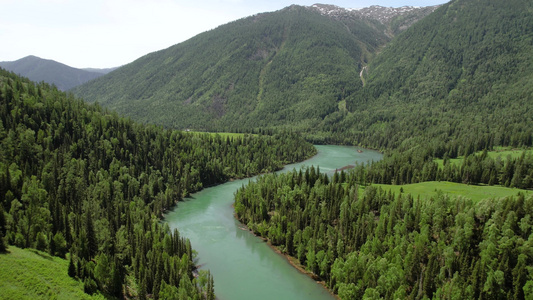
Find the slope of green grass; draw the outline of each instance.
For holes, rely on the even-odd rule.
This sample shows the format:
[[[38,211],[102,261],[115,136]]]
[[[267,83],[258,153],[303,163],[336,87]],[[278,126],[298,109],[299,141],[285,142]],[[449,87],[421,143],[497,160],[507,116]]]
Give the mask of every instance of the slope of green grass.
[[[91,296],[83,292],[83,283],[68,276],[67,272],[68,266],[68,261],[34,249],[21,249],[10,245],[6,254],[0,254],[0,299],[105,299],[100,295]]]
[[[513,159],[519,158],[525,150],[526,154],[533,154],[533,149],[516,149],[509,147],[496,147],[494,151],[488,151],[487,154],[488,157],[493,158],[500,157],[503,161],[509,157]],[[449,159],[449,163],[456,165],[461,165],[465,157],[461,156],[453,159]],[[443,159],[437,159],[434,161],[438,164],[439,168],[443,168]],[[482,151],[480,151],[475,154],[478,155],[482,153]]]
[[[221,138],[226,139],[228,136],[230,139],[239,138],[243,138],[243,137],[248,134],[243,133],[239,133],[223,132],[209,132],[191,131],[185,131],[192,134],[200,134],[198,135],[205,134],[209,134],[213,136],[219,135]]]
[[[461,165],[465,157],[461,156],[460,157],[451,159],[448,160],[448,163],[455,165]],[[433,160],[435,161],[440,169],[442,169],[444,166],[444,159],[437,159]]]
[[[493,151],[488,151],[488,156],[492,158],[501,157],[502,159],[506,159],[509,156],[513,159],[519,158],[525,151],[527,155],[528,154],[533,154],[533,149],[515,149],[508,147],[495,147],[497,148]]]
[[[374,184],[374,186],[378,186],[385,190],[390,190],[397,194],[401,192],[412,194],[414,197],[427,198],[434,196],[439,192],[455,197],[460,196],[472,199],[474,201],[478,201],[489,198],[501,198],[516,195],[520,192],[528,195],[533,194],[533,191],[497,186],[475,185],[470,185],[448,182],[440,182],[432,181],[413,184],[401,185],[396,185]]]

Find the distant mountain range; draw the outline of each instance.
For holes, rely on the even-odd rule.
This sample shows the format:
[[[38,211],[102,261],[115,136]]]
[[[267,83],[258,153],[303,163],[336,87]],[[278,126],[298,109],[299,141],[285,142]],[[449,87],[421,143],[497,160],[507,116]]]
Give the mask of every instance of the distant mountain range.
[[[0,67],[28,78],[33,81],[39,82],[42,81],[56,85],[61,90],[68,90],[74,87],[104,75],[117,68],[99,69],[77,69],[55,61],[44,59],[34,56],[28,56],[15,61],[8,61],[0,62]]]

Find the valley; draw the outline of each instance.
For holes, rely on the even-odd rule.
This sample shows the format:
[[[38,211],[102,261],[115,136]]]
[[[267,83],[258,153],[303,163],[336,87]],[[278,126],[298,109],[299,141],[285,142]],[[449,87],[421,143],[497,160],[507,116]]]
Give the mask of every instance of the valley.
[[[175,210],[165,215],[164,219],[170,227],[179,229],[181,234],[189,238],[193,247],[198,251],[198,263],[202,269],[209,269],[216,283],[216,294],[221,299],[270,299],[274,298],[307,299],[334,299],[324,288],[294,268],[281,256],[270,249],[267,244],[247,230],[233,217],[234,192],[240,187],[246,184],[254,178],[234,181],[206,189],[194,194],[180,202]],[[359,162],[378,161],[382,155],[370,150],[359,154],[354,147],[332,146],[317,146],[318,154],[312,158],[301,163],[288,165],[280,172],[285,172],[313,165],[320,168],[323,172],[330,174],[345,165]]]
[[[0,265],[8,266],[23,257],[39,266],[15,268],[18,276],[27,269],[27,281],[6,283],[14,296],[29,285],[37,298],[66,289],[68,294],[115,299],[273,299],[530,299],[533,293],[533,103],[533,3],[525,0],[498,1],[452,0],[440,6],[348,9],[331,5],[289,6],[281,10],[245,17],[200,34],[188,40],[145,56],[66,92],[52,84],[34,81],[0,68]],[[57,282],[47,280],[46,269],[64,273]],[[299,272],[286,260],[287,256],[308,275]],[[12,274],[0,269],[0,279]]]

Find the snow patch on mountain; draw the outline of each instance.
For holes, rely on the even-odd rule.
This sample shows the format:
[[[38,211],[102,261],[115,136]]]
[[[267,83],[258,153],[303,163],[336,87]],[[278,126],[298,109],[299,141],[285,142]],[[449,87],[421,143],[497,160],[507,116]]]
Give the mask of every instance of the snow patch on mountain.
[[[325,4],[314,4],[308,8],[310,8],[318,11],[323,15],[340,18],[345,17],[357,17],[377,20],[383,24],[388,24],[395,18],[399,16],[420,12],[422,15],[426,15],[432,12],[440,6],[419,7],[415,6],[404,6],[396,8],[390,7],[386,7],[375,5],[363,8],[343,8],[335,5]]]

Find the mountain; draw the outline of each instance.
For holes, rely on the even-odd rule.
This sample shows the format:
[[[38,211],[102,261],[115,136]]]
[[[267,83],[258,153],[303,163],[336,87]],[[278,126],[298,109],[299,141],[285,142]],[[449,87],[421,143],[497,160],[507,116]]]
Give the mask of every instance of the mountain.
[[[260,127],[285,126],[308,128],[316,126],[330,113],[344,109],[344,99],[363,85],[358,75],[369,60],[399,31],[431,12],[436,8],[409,8],[382,19],[387,8],[374,8],[378,13],[360,14],[333,6],[316,5],[311,7],[291,6],[276,12],[264,13],[235,21],[199,35],[187,41],[163,50],[149,54],[107,75],[76,88],[72,92],[90,102],[97,102],[142,122],[159,124],[174,128],[189,128],[209,130],[240,130]]]
[[[532,1],[520,0],[505,1],[489,0],[481,2],[473,0],[454,0],[440,8],[395,38],[372,60],[363,73],[365,86],[350,95],[347,100],[347,107],[350,112],[335,128],[343,130],[355,140],[368,142],[376,147],[396,148],[403,145],[407,148],[420,144],[420,140],[412,140],[416,136],[423,136],[427,139],[438,140],[441,148],[462,145],[464,151],[470,144],[477,148],[493,145],[531,145],[533,122],[532,116],[533,104],[533,7]]]
[[[104,75],[117,69],[119,67],[115,67],[111,68],[83,68],[82,70],[95,73],[99,73]]]
[[[344,9],[329,5],[316,5],[309,7],[292,6],[276,12],[260,14],[233,22],[197,36],[183,43],[145,56],[108,75],[75,89],[75,93],[89,101],[96,101],[140,121],[160,124],[168,127],[235,131],[261,127],[282,127],[300,131],[314,143],[339,143],[358,144],[373,148],[407,150],[423,145],[432,156],[455,156],[497,145],[526,146],[532,144],[533,78],[533,10],[531,1],[513,0],[504,3],[496,0],[488,0],[482,5],[477,0],[454,0],[440,7],[391,9],[375,7],[357,10]]]
[[[114,69],[91,69],[85,70],[74,68],[52,60],[43,59],[35,56],[28,56],[15,61],[6,62],[0,62],[0,67],[29,78],[30,79],[37,82],[43,81],[51,84],[55,84],[60,90],[68,90],[74,87],[99,77],[113,70]]]
[[[428,15],[440,6],[439,5],[435,6],[421,7],[405,6],[396,8],[392,7],[384,7],[376,5],[368,7],[357,9],[344,8],[333,5],[320,4],[316,4],[310,7],[316,10],[322,14],[339,20],[350,18],[365,19],[369,21],[377,21],[385,26],[389,33],[388,35],[392,37],[397,34],[408,28],[422,18]]]

